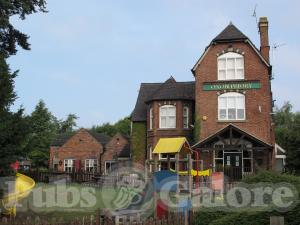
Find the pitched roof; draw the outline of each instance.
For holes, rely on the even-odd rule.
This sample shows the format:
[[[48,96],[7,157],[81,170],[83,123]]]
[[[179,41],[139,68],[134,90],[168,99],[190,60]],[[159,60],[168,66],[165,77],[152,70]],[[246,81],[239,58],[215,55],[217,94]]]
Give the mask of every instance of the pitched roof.
[[[149,96],[149,99],[146,101],[161,100],[173,100],[177,99],[184,100],[194,100],[195,98],[195,82],[176,82],[176,80],[171,76],[167,81],[160,85],[160,87],[154,92],[152,96]]]
[[[60,134],[52,141],[51,146],[61,146],[65,144],[75,133],[68,133],[66,134]],[[95,132],[93,131],[86,131],[92,136],[100,143],[103,145],[104,145],[110,141],[108,140],[112,139],[108,136],[104,134]]]
[[[130,144],[126,144],[123,148],[118,155],[119,158],[130,158],[131,154],[130,148]]]
[[[238,28],[231,23],[223,30],[223,31],[212,40],[212,42],[222,42],[238,40],[245,40],[249,38],[241,32]]]
[[[154,100],[195,100],[195,82],[178,82],[171,76],[166,82],[162,83],[142,83],[140,87],[139,95],[133,112],[131,118],[133,122],[141,122],[146,121],[147,115],[147,103]]]

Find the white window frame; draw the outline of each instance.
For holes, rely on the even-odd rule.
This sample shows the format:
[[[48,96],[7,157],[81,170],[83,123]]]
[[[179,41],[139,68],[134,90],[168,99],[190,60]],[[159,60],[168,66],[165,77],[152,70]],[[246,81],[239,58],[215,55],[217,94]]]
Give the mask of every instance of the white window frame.
[[[244,121],[246,118],[246,110],[245,95],[235,92],[228,92],[230,93],[225,93],[221,95],[218,96],[218,120],[221,121]],[[234,98],[235,106],[235,108],[229,108],[228,99],[230,98]],[[229,109],[235,109],[235,114],[236,118],[229,118]],[[244,110],[244,117],[242,118],[238,118],[238,110]],[[239,108],[237,106],[237,100],[238,98],[242,98],[242,104],[243,106]],[[221,110],[226,110],[226,118],[221,118]],[[222,99],[226,99],[226,105],[225,107],[221,107],[221,103]]]
[[[183,108],[183,128],[188,129],[189,127],[189,107],[185,106]],[[186,115],[185,113],[186,111]]]
[[[162,129],[172,129],[176,128],[176,115],[177,111],[176,106],[172,105],[163,105],[165,106],[161,106],[159,112],[160,110],[159,115],[160,113],[159,127]],[[170,109],[174,109],[175,110],[175,114],[174,115],[170,115],[168,114]],[[166,120],[166,126],[162,126],[162,119],[165,118]],[[170,124],[171,118],[173,118],[175,122],[175,123],[172,127]],[[167,109],[167,111],[166,115],[162,115],[162,109]]]
[[[64,171],[67,172],[73,172],[74,170],[75,164],[75,160],[73,159],[64,159]],[[66,169],[69,168],[71,169]]]
[[[88,172],[96,172],[97,170],[98,164],[98,160],[96,159],[86,159],[85,162],[85,171]]]
[[[232,52],[228,52],[218,57],[217,63],[218,71],[218,80],[240,80],[245,79],[245,71],[244,60],[244,56],[240,54]],[[230,67],[229,69],[228,60],[230,60],[233,59],[234,61],[234,65],[231,69]],[[229,70],[234,70],[234,77],[230,78],[229,77]],[[225,61],[225,67],[221,68],[220,65],[220,61]],[[242,66],[237,66],[237,60],[242,60]],[[226,72],[224,73],[225,77],[221,77],[221,71]],[[238,75],[238,71],[242,71],[240,76]]]
[[[168,153],[160,153],[159,156],[159,160],[163,160],[161,159],[165,160],[168,158],[166,157],[162,157],[164,154],[169,155],[167,154],[171,155]],[[170,157],[170,159],[175,159],[176,157],[174,153],[174,157]]]
[[[151,107],[149,111],[149,120],[150,118],[149,125],[149,129],[152,130],[153,128],[153,118],[154,120],[153,113],[153,108]]]

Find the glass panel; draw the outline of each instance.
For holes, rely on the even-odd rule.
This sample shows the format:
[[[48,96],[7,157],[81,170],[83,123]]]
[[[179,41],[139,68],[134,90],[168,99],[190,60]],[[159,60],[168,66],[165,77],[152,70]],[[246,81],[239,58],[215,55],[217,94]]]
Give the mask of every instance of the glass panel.
[[[215,162],[215,168],[216,172],[220,172],[223,171],[223,159],[216,159]]]
[[[244,70],[242,69],[237,69],[237,71],[236,78],[239,79],[244,79]]]
[[[238,109],[237,112],[237,118],[240,119],[245,119],[245,110],[243,109]]]
[[[218,62],[218,68],[221,69],[225,69],[226,67],[226,59],[219,59]]]
[[[215,154],[215,158],[222,158],[223,160],[223,151],[221,150],[216,150]],[[218,147],[222,147],[224,146],[220,146]],[[219,145],[214,146],[216,147]]]
[[[227,68],[230,69],[234,69],[235,67],[235,59],[233,58],[227,58]]]
[[[166,116],[167,114],[167,108],[161,108],[160,111],[160,115],[162,116]]]
[[[228,118],[229,120],[233,120],[236,119],[236,109],[228,109]]]
[[[219,108],[226,109],[227,107],[227,99],[223,97],[219,97]]]
[[[244,68],[244,60],[241,56],[241,58],[236,58],[236,67],[239,68]]]
[[[176,127],[176,118],[174,117],[169,117],[169,118],[168,122],[167,127],[174,128]]]
[[[227,110],[225,109],[220,109],[220,119],[222,120],[226,119],[227,115]]]
[[[224,70],[219,70],[219,79],[221,80],[225,80],[226,78],[226,71]]]
[[[235,79],[235,69],[228,69],[227,71],[227,75],[226,79]]]
[[[233,97],[229,97],[228,96],[227,101],[228,108],[235,108],[236,107],[236,103],[235,99],[237,98]]]
[[[166,117],[161,117],[161,128],[167,127],[166,126]]]
[[[171,116],[175,116],[176,114],[176,108],[174,107],[169,107],[168,110],[168,115]]]
[[[244,109],[245,107],[245,97],[243,96],[240,96],[236,97],[236,106],[237,108]]]

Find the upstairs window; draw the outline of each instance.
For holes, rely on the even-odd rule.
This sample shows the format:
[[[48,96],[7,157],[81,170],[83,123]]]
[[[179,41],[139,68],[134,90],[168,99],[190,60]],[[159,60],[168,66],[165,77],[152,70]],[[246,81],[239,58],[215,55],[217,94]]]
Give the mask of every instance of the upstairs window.
[[[189,128],[189,108],[185,106],[184,108],[183,106],[183,128]]]
[[[149,123],[149,127],[151,131],[153,128],[153,117],[154,119],[153,114],[153,108],[150,108],[149,115],[149,119],[150,119]]]
[[[170,105],[165,105],[160,107],[160,128],[176,128],[176,106]]]
[[[243,55],[237,54],[238,53],[229,52],[218,57],[218,80],[231,80],[244,79],[244,59]]]
[[[232,93],[229,93],[223,94],[218,97],[218,108],[219,120],[245,120],[245,97],[243,94],[231,92]]]

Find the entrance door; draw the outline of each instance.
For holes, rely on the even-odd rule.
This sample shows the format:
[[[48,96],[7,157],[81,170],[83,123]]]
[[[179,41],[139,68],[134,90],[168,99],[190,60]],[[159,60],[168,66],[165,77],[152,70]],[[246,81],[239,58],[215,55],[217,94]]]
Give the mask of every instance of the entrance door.
[[[240,180],[242,177],[242,153],[228,153],[224,152],[224,173],[229,179],[229,181],[233,181]]]

